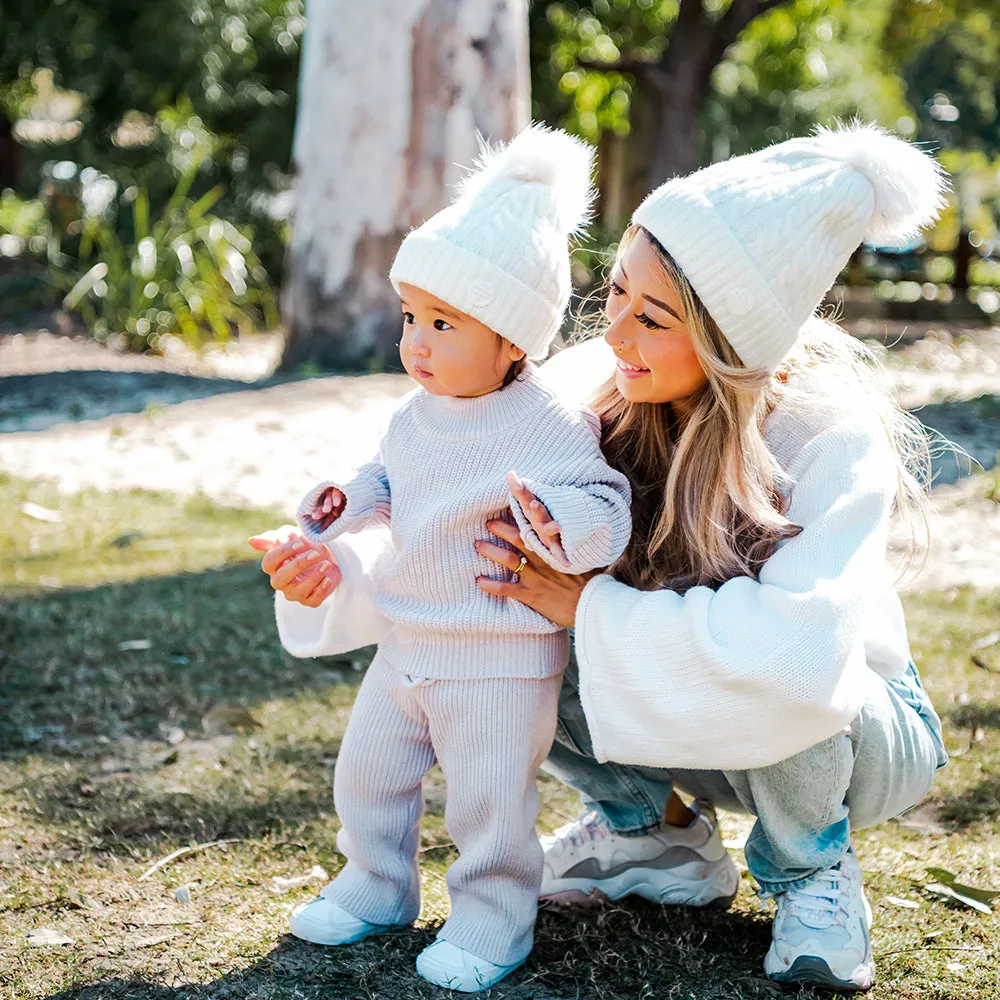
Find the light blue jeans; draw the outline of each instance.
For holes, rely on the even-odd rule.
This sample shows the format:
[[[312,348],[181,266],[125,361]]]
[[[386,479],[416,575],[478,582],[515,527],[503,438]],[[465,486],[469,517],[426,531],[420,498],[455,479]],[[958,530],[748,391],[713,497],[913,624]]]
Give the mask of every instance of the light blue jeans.
[[[850,847],[850,830],[881,823],[914,807],[929,790],[935,772],[947,762],[939,721],[912,662],[903,677],[887,681],[870,670],[864,706],[847,730],[774,765],[750,770],[682,770],[597,762],[593,755],[591,739],[579,697],[576,657],[572,657],[561,688],[556,740],[542,769],[578,791],[585,805],[602,813],[619,834],[639,836],[660,826],[668,798],[674,787],[726,809],[758,817],[744,849],[749,870],[763,890],[774,894],[805,883],[815,874],[835,865]]]

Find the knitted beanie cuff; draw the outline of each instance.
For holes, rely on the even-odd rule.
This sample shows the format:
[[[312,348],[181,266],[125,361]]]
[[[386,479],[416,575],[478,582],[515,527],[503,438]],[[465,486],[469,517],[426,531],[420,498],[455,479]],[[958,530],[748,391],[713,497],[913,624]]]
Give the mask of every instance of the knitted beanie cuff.
[[[768,282],[697,185],[680,180],[668,184],[651,194],[635,211],[632,222],[647,229],[674,259],[720,329],[747,368],[774,371],[794,345],[801,323],[794,321],[776,298]]]
[[[400,283],[411,284],[435,296],[454,308],[476,319],[523,350],[529,359],[538,360],[545,357],[561,323],[562,309],[556,309],[535,291],[491,263],[446,240],[431,234],[414,231],[405,238],[395,258],[389,278],[398,293]]]

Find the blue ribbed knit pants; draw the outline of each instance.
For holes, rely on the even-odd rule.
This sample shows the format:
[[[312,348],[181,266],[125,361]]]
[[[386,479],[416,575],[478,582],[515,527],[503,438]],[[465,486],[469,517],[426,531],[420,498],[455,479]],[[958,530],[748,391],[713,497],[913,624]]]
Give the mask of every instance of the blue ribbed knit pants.
[[[362,682],[338,757],[334,786],[335,805],[342,824],[337,846],[347,859],[346,867],[322,893],[356,917],[377,924],[407,924],[416,918],[420,909],[417,857],[422,799],[421,777],[438,761],[447,780],[446,826],[461,855],[447,871],[452,913],[437,935],[479,957],[505,966],[521,961],[531,951],[543,857],[534,828],[539,807],[536,774],[553,741],[561,677],[543,679],[497,678],[437,680],[413,678],[395,669],[379,652]]]

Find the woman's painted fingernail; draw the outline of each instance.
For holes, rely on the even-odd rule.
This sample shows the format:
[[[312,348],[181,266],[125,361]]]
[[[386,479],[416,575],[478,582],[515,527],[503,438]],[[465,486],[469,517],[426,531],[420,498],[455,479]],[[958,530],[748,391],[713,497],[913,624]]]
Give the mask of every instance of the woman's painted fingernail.
[[[304,542],[300,540],[292,543],[292,550],[297,551],[301,550],[304,546]]]
[[[319,571],[325,573],[331,568],[331,563],[325,559],[318,567]]]
[[[315,550],[311,550],[306,556],[306,561],[309,562],[313,561],[319,557],[319,553]]]

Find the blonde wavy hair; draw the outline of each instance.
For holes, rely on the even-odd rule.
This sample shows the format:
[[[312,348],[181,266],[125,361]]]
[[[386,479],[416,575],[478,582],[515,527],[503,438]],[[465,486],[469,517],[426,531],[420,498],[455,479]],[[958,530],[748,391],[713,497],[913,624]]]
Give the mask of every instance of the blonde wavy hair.
[[[741,575],[757,578],[760,569],[782,540],[795,536],[801,529],[787,518],[786,478],[763,437],[766,418],[779,403],[811,408],[824,398],[842,407],[846,396],[868,406],[886,430],[897,462],[897,507],[926,526],[925,483],[929,481],[930,458],[926,435],[918,421],[900,408],[882,384],[879,365],[871,350],[831,322],[815,317],[804,326],[794,353],[773,373],[746,369],[669,253],[641,226],[628,228],[618,248],[618,258],[641,232],[655,249],[663,281],[678,291],[696,355],[708,380],[689,403],[682,423],[670,403],[632,403],[620,396],[613,376],[597,390],[589,405],[602,421],[604,450],[609,462],[626,475],[633,490],[633,533],[626,551],[609,570],[620,581],[642,590],[669,588],[682,592],[699,584],[714,587]],[[916,532],[911,533],[910,556],[916,551]]]

